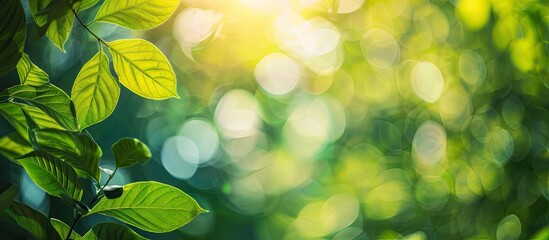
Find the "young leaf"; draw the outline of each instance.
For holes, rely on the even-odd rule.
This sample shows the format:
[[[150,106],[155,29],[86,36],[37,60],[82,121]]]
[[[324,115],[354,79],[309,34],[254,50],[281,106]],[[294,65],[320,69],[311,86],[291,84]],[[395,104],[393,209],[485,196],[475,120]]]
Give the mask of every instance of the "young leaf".
[[[176,92],[176,80],[174,72],[171,65],[161,51],[155,46],[149,42],[142,39],[125,39],[118,40],[108,43],[110,51],[113,57],[113,62],[114,68],[119,77],[120,82],[131,91],[145,98],[160,100],[172,97],[179,98]]]
[[[26,101],[32,104],[43,111],[54,119],[58,123],[65,128],[71,130],[78,130],[78,126],[75,117],[74,118],[72,103],[70,99],[62,90],[51,84],[49,83],[37,87],[26,85],[20,85],[11,87],[1,92],[0,96],[7,96]]]
[[[33,149],[29,142],[22,137],[21,135],[16,132],[13,132],[0,138],[0,154],[7,158],[9,160],[16,164],[20,165],[19,161],[16,159],[34,150]]]
[[[15,223],[24,229],[38,239],[45,240],[61,240],[61,238],[51,224],[46,216],[40,212],[22,203],[16,201],[12,201],[9,207],[5,209],[5,213],[7,214],[10,221]]]
[[[40,147],[54,156],[63,160],[76,169],[84,172],[97,181],[99,181],[100,173],[98,165],[102,152],[97,144],[90,135],[84,132],[80,133],[76,132],[71,132],[55,129],[39,129],[34,132]],[[80,176],[86,176],[79,173]]]
[[[59,234],[60,237],[65,238],[69,232],[70,231],[70,227],[65,223],[60,220],[53,218],[52,219],[51,217],[50,222],[55,229]],[[74,230],[71,232],[70,239],[76,240],[80,240],[82,237],[77,233]]]
[[[16,66],[17,71],[19,76],[20,82],[23,85],[40,86],[44,84],[49,82],[49,78],[47,74],[41,69],[39,67],[32,63],[29,57],[26,53],[22,53],[22,56]]]
[[[101,50],[83,66],[76,78],[73,86],[71,95],[75,106],[77,119],[82,129],[99,122],[108,117],[114,110],[120,94],[120,88],[118,83],[110,73],[108,58]]]
[[[114,217],[126,223],[147,231],[152,232],[159,233],[172,231],[188,223],[199,214],[205,212],[193,198],[175,187],[161,183],[150,181],[152,182],[139,182],[128,184],[124,186],[122,196],[115,199],[102,198],[87,215],[98,213]]]
[[[107,222],[103,222],[96,225],[82,237],[82,240],[108,240],[112,239],[123,240],[146,240],[146,238],[142,237],[126,226],[119,224]]]
[[[142,30],[155,27],[166,21],[174,12],[179,4],[180,0],[132,0],[128,1],[106,0],[101,6],[96,16],[94,21],[103,21],[117,24],[124,27],[136,30]]]
[[[11,71],[17,64],[22,55],[26,36],[26,29],[25,14],[22,6],[20,0],[3,0],[0,10],[0,54],[0,58],[2,62],[0,65],[0,77]]]
[[[122,167],[128,167],[138,162],[144,165],[152,156],[150,151],[146,144],[135,138],[123,138],[114,143],[112,147],[113,157],[114,155],[115,163],[117,168]]]
[[[18,186],[10,183],[4,183],[0,185],[0,212],[3,212],[5,208],[7,208],[11,203],[16,196],[19,190]]]
[[[73,168],[66,163],[45,152],[35,151],[23,156],[19,161],[30,177],[38,186],[49,194],[55,196],[60,197],[62,193],[65,193],[74,199],[80,200],[83,192],[77,175]]]

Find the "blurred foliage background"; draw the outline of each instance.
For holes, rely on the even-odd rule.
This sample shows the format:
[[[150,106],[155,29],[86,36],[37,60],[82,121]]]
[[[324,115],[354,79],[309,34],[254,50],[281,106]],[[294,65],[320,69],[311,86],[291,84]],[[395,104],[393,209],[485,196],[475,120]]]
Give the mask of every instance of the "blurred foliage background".
[[[89,129],[103,150],[102,166],[113,166],[110,146],[117,138],[129,136],[143,139],[151,148],[153,159],[147,165],[120,170],[112,183],[122,185],[130,181],[156,180],[177,186],[196,198],[210,213],[201,215],[190,224],[160,238],[168,239],[548,239],[549,228],[549,6],[545,0],[237,0],[183,0],[178,10],[170,20],[158,28],[144,32],[135,32],[108,24],[94,23],[89,27],[105,40],[134,36],[151,40],[168,56],[177,74],[180,99],[153,101],[142,99],[122,88],[119,106],[111,117]],[[25,50],[34,62],[49,74],[52,82],[67,91],[81,67],[98,49],[97,41],[76,24],[67,45],[67,53],[62,53],[45,38],[39,37],[31,18],[27,16],[29,36]],[[1,160],[1,181],[21,184],[20,200],[54,217],[61,217],[66,208],[59,199],[51,198],[31,182],[19,166]],[[0,229],[3,238],[24,239],[22,231],[2,222]],[[17,84],[17,75],[13,72],[0,81],[1,89]],[[92,226],[85,219],[76,226],[80,234]],[[90,23],[97,7],[80,14]],[[11,132],[9,125],[2,119],[0,134]],[[138,231],[142,235],[155,239],[160,236]],[[115,221],[107,217],[93,216],[105,221]]]

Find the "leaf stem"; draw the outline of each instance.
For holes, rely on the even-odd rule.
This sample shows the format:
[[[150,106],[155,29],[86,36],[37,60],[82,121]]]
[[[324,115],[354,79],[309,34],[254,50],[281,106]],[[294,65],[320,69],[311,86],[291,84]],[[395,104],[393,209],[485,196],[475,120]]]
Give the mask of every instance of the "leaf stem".
[[[83,22],[79,17],[77,14],[77,13],[73,7],[72,9],[71,9],[75,16],[75,17],[84,29],[85,29],[96,38],[99,42],[103,44],[108,48],[109,48],[108,44],[102,39],[99,37],[93,32],[89,29],[87,25],[83,23]]]
[[[96,202],[103,190],[109,183],[111,181],[115,174],[118,168],[115,168],[115,169],[112,174],[109,175],[109,177],[105,183],[99,190],[94,197],[90,202],[88,205],[89,206],[90,206]],[[65,239],[65,240],[69,240],[73,230],[76,223],[82,216],[82,214],[78,213],[78,214],[75,218],[67,235]]]

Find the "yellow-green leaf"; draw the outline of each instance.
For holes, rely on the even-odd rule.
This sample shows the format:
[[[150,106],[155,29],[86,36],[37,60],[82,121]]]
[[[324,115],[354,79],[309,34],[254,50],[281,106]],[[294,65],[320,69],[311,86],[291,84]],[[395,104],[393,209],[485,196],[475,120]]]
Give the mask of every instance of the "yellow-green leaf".
[[[20,82],[23,85],[40,86],[46,83],[48,83],[49,79],[48,75],[44,71],[34,64],[31,61],[27,54],[23,53],[21,58],[17,64],[16,68],[19,76]]]
[[[163,23],[173,14],[179,4],[180,0],[128,0],[124,1],[114,0],[106,0],[101,6],[96,16],[94,21],[101,21],[113,23],[132,29],[139,30],[147,29],[155,27]]]
[[[126,87],[133,92],[143,97],[158,100],[174,97],[179,98],[176,91],[176,78],[172,67],[162,52],[155,46],[149,42],[142,39],[125,39],[118,40],[108,43],[110,51],[113,57],[113,62],[114,68],[119,77],[119,81]]]
[[[20,0],[2,0],[2,5],[0,8],[0,57],[1,61],[0,68],[0,77],[11,71],[17,64],[22,55],[26,36],[26,31],[25,14],[22,6]]]
[[[75,80],[71,94],[75,107],[77,119],[82,129],[99,122],[108,117],[114,110],[118,100],[120,92],[120,88],[118,83],[110,73],[108,58],[104,53],[100,51],[83,66]]]

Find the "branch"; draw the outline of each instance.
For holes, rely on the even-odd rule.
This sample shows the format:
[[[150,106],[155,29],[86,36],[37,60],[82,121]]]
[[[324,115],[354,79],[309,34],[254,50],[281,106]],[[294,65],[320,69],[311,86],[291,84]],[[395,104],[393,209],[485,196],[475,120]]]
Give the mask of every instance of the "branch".
[[[87,27],[87,25],[83,23],[83,22],[79,17],[77,14],[77,13],[73,7],[72,9],[71,9],[75,16],[75,17],[83,28],[85,29],[96,38],[99,42],[103,44],[108,48],[109,48],[108,44],[102,39],[99,37]]]
[[[91,206],[94,202],[95,203],[105,187],[107,186],[115,174],[118,168],[115,168],[115,169],[111,175],[109,175],[109,177],[105,183],[96,194],[92,200],[91,200],[89,205],[87,206]],[[65,239],[65,240],[69,240],[73,230],[76,223],[82,216],[82,214],[78,213],[78,214],[75,218],[67,235]]]

